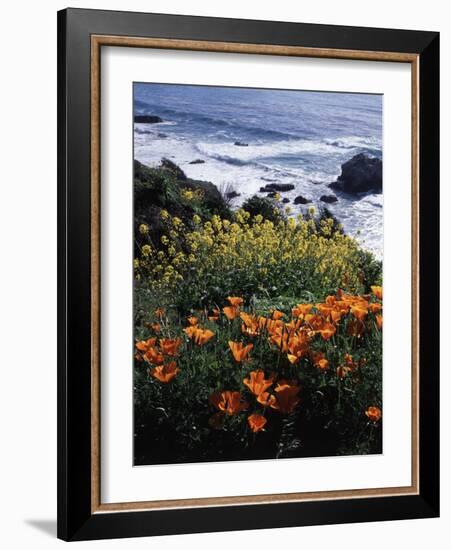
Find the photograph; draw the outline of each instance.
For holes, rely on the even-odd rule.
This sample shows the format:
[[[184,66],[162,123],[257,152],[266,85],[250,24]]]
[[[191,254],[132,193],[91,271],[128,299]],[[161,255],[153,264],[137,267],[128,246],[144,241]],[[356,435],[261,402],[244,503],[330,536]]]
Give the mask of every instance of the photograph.
[[[383,94],[244,88],[135,82],[133,86],[133,173],[134,223],[133,263],[134,339],[133,346],[134,466],[160,464],[382,454],[382,379],[383,151]]]

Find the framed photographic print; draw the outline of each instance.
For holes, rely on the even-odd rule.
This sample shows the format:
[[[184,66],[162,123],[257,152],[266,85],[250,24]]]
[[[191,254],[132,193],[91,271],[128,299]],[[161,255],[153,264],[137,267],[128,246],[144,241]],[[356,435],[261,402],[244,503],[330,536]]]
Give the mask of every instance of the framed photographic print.
[[[59,446],[58,537],[73,540],[431,517],[439,515],[438,319],[439,35],[429,32],[70,9],[58,13],[59,127]]]

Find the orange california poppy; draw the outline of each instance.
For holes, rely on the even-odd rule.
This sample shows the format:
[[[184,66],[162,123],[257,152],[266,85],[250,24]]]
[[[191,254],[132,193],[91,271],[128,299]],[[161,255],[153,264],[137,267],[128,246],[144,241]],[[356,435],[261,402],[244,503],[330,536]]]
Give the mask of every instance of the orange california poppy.
[[[284,313],[278,310],[273,310],[272,315],[272,319],[275,320],[279,320],[283,318],[284,317]]]
[[[243,303],[243,299],[239,297],[230,297],[230,295],[227,299],[231,305],[232,306],[234,307],[238,307],[242,305]]]
[[[295,363],[301,358],[307,355],[309,351],[309,347],[308,340],[305,333],[301,332],[296,335],[294,335],[289,339],[287,347],[289,352],[287,355],[288,359],[291,363]]]
[[[350,366],[342,365],[338,367],[336,371],[337,372],[337,376],[341,379],[345,378],[352,370],[352,369]]]
[[[144,355],[144,359],[148,362],[153,365],[162,365],[164,362],[164,358],[163,354],[158,351],[155,347],[150,347],[146,352]]]
[[[267,419],[262,415],[255,413],[248,417],[248,424],[251,430],[255,433],[260,432],[258,431],[263,431],[265,426],[267,422]]]
[[[383,321],[383,316],[381,315],[376,315],[376,321],[378,329],[380,330],[382,329]]]
[[[182,343],[182,340],[179,338],[170,339],[166,338],[162,338],[159,342],[160,349],[163,354],[169,356],[175,356],[178,354],[178,350]]]
[[[194,326],[189,326],[183,329],[183,330],[188,337],[188,338],[193,339],[197,331],[199,330],[198,327]]]
[[[298,304],[292,309],[292,313],[293,317],[298,317],[302,315],[303,316],[310,313],[311,310],[313,306],[312,304]]]
[[[382,417],[382,412],[380,408],[376,406],[369,406],[365,412],[365,414],[369,419],[370,421],[374,422],[378,422]]]
[[[369,310],[373,313],[375,314],[380,312],[382,309],[382,304],[381,304],[377,302],[374,302],[369,304]]]
[[[330,323],[326,323],[318,332],[325,341],[329,340],[335,333],[336,331],[336,327]]]
[[[351,312],[354,316],[358,320],[363,322],[368,314],[368,309],[360,305],[355,305],[351,307]]]
[[[149,348],[155,346],[156,342],[156,338],[149,338],[148,340],[138,341],[135,345],[138,350],[142,352],[146,352]]]
[[[248,377],[243,379],[243,383],[249,388],[251,392],[257,396],[264,392],[271,386],[273,382],[272,378],[265,379],[265,374],[263,370],[258,370],[256,371],[251,371]]]
[[[165,314],[166,313],[164,308],[159,307],[159,308],[156,309],[155,312],[154,312],[157,318],[161,319]]]
[[[257,401],[258,402],[266,407],[267,406],[274,408],[276,408],[275,407],[277,403],[276,397],[268,392],[263,392],[258,395],[256,399]]]
[[[202,346],[204,345],[214,337],[215,333],[212,331],[208,329],[202,329],[198,328],[194,336],[194,340],[197,345]]]
[[[187,318],[189,325],[194,326],[198,324],[198,318],[194,316],[191,316]]]
[[[248,314],[244,312],[240,312],[240,316],[243,322],[241,329],[242,333],[251,336],[255,336],[260,335],[258,318],[254,316]]]
[[[227,306],[223,308],[223,312],[226,316],[229,321],[230,321],[236,318],[239,314],[239,308],[234,306]]]
[[[234,358],[237,362],[241,362],[246,360],[249,353],[253,349],[253,344],[249,344],[245,346],[241,342],[237,342],[229,341],[228,343],[231,350]]]
[[[371,286],[371,289],[374,295],[380,300],[384,299],[383,298],[383,293],[382,286]]]
[[[320,359],[319,361],[315,363],[315,367],[319,369],[322,372],[328,369],[329,363],[327,359]]]
[[[326,318],[329,316],[332,310],[332,307],[326,304],[317,304],[317,309],[322,316]]]
[[[153,377],[157,379],[163,383],[168,383],[179,373],[180,369],[176,367],[176,363],[177,362],[173,361],[165,365],[157,366],[155,368],[151,369],[151,373]]]
[[[235,415],[242,411],[247,409],[248,405],[245,401],[242,401],[240,392],[236,391],[231,391],[227,391],[219,392],[214,392],[210,397],[210,403],[221,412],[222,412],[228,415]]]
[[[281,412],[281,413],[288,414],[294,410],[300,400],[297,394],[299,393],[300,389],[299,385],[282,380],[278,382],[278,383],[275,389],[276,400],[276,404],[270,406],[273,408]]]

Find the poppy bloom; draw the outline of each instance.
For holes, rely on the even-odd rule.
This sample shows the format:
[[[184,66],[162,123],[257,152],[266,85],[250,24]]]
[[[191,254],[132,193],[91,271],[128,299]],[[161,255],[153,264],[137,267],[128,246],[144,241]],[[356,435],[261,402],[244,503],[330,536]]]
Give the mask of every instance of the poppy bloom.
[[[274,395],[270,394],[270,393],[265,391],[265,392],[260,393],[257,397],[257,402],[258,402],[266,407],[267,406],[274,408],[276,407],[277,401]]]
[[[227,299],[231,305],[231,306],[236,307],[238,307],[242,305],[243,303],[243,299],[239,297],[228,297]]]
[[[240,312],[240,316],[243,321],[241,329],[242,333],[251,336],[256,336],[260,334],[259,327],[258,318],[254,316],[248,314],[244,312]]]
[[[224,391],[222,392],[214,392],[210,397],[210,403],[221,412],[222,412],[228,415],[235,415],[242,411],[247,409],[248,405],[245,401],[242,401],[240,392],[236,391]]]
[[[156,317],[160,319],[165,315],[165,309],[160,307],[156,309],[154,313],[155,313]]]
[[[383,298],[383,295],[382,286],[371,286],[371,289],[374,295],[380,300],[384,299]]]
[[[320,359],[319,361],[315,363],[315,367],[316,367],[322,372],[328,369],[329,363],[327,359]]]
[[[309,347],[308,340],[305,334],[301,332],[294,336],[289,339],[288,346],[289,353],[287,355],[288,359],[292,364],[297,362],[301,358],[307,355],[309,351]]]
[[[197,345],[201,346],[205,344],[214,337],[215,333],[212,331],[208,329],[197,329],[196,334],[195,332],[194,340]]]
[[[159,343],[160,349],[163,354],[169,356],[175,356],[178,354],[178,350],[183,341],[179,338],[171,339],[162,338]]]
[[[198,327],[194,326],[190,326],[183,329],[183,330],[187,336],[191,339],[193,339],[195,334],[199,330]]]
[[[230,321],[236,318],[239,314],[239,308],[234,306],[227,306],[223,308],[223,312],[226,316],[229,321]]]
[[[249,353],[253,349],[253,344],[249,344],[245,346],[241,342],[237,343],[238,342],[229,341],[228,343],[231,350],[234,358],[237,362],[241,362],[246,360]]]
[[[191,316],[187,318],[189,325],[194,326],[198,324],[198,318],[194,316]]]
[[[299,402],[300,400],[297,395],[300,391],[300,387],[296,384],[291,384],[285,381],[280,380],[275,389],[276,400],[276,404],[270,406],[273,408],[280,411],[281,413],[288,414],[292,412]]]
[[[256,433],[265,429],[264,428],[267,422],[267,419],[262,415],[254,413],[248,417],[248,424],[251,430],[255,433]]]
[[[175,361],[171,362],[166,365],[157,366],[151,370],[152,376],[158,380],[163,383],[168,383],[179,373],[180,369],[176,367]]]
[[[383,321],[383,316],[381,315],[376,315],[376,321],[378,329],[380,330],[382,329]]]
[[[352,369],[350,366],[342,365],[338,367],[336,371],[337,372],[337,376],[341,379],[345,378],[352,370]]]
[[[162,365],[164,362],[164,356],[154,347],[150,347],[146,352],[144,355],[144,359],[148,362],[153,365]]]
[[[378,422],[382,417],[382,412],[380,408],[376,406],[371,406],[365,411],[365,415],[369,418],[370,421],[374,422]]]
[[[313,306],[312,304],[298,304],[292,309],[292,313],[293,317],[298,317],[302,315],[303,316],[310,313],[311,310]]]
[[[326,323],[318,332],[324,340],[328,340],[335,334],[336,330],[335,326],[329,323]]]
[[[272,319],[275,320],[279,320],[283,318],[284,314],[284,313],[278,310],[274,310],[272,313]]]
[[[382,310],[382,306],[380,303],[374,302],[369,304],[369,310],[373,313],[378,313]]]
[[[363,322],[368,314],[368,309],[364,307],[359,305],[354,305],[356,306],[351,307],[351,312],[354,316],[358,320]]]
[[[156,343],[156,338],[149,338],[148,340],[138,341],[135,345],[138,350],[142,352],[146,352],[150,347],[154,347]]]
[[[332,307],[326,304],[317,304],[317,306],[316,306],[321,315],[326,318],[329,316],[332,310]]]
[[[335,323],[339,322],[344,313],[342,310],[338,309],[332,309],[330,313],[330,316],[333,323]]]
[[[265,379],[265,372],[260,370],[250,372],[249,377],[243,379],[243,383],[249,388],[251,392],[257,396],[264,392],[271,386],[273,382],[272,378]]]

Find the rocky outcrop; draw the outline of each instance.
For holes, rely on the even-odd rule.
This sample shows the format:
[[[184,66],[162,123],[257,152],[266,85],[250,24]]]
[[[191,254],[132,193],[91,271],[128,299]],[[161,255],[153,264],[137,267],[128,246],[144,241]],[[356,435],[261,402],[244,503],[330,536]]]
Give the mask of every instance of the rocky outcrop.
[[[375,157],[369,156],[364,153],[360,153],[342,165],[342,172],[337,181],[330,184],[330,188],[349,193],[365,193],[369,192],[382,193],[382,160]]]
[[[200,159],[196,159],[189,162],[190,165],[203,164],[205,163],[205,160]]]
[[[265,186],[260,188],[260,192],[269,192],[267,193],[276,192],[285,192],[290,191],[295,189],[295,185],[291,184],[276,183],[266,184]]]
[[[162,120],[159,116],[153,115],[135,115],[134,118],[134,122],[137,123],[148,123],[150,124],[159,123],[163,122],[163,118]]]
[[[322,195],[319,200],[325,203],[333,203],[338,201],[337,197],[334,195]]]
[[[180,181],[184,181],[187,180],[187,177],[183,171],[180,167],[170,160],[166,158],[162,158],[161,163],[161,167],[171,173],[176,179]]]
[[[306,198],[301,195],[298,195],[294,200],[294,204],[298,205],[299,204],[307,204],[311,202],[310,200]]]
[[[235,141],[234,144],[236,146],[247,147],[248,145],[248,143],[241,142],[239,141]]]

